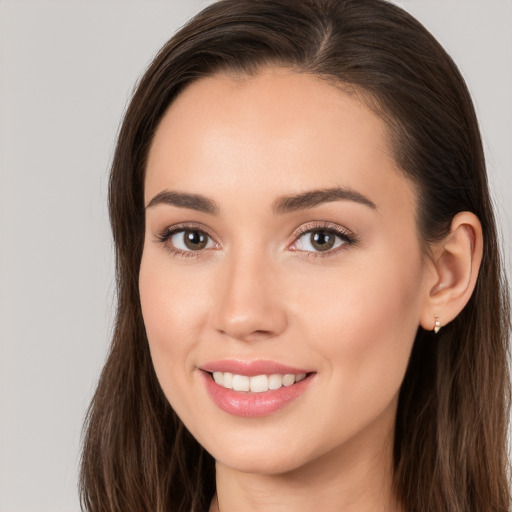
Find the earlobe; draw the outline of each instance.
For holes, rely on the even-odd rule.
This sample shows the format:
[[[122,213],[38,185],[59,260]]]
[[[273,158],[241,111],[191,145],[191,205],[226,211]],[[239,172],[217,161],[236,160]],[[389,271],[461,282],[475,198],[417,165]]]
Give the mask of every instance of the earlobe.
[[[479,219],[472,212],[460,212],[453,218],[449,234],[433,248],[432,271],[430,280],[427,286],[428,293],[422,313],[421,320],[421,326],[427,330],[434,330],[437,321],[442,326],[452,321],[462,310],[469,300],[474,290],[482,258],[483,246],[483,241],[481,225]]]

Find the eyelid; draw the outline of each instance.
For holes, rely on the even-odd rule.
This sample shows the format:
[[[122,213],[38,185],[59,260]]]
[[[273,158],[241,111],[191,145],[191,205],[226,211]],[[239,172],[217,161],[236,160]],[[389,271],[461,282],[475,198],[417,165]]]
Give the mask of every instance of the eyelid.
[[[345,250],[348,246],[357,244],[358,240],[355,234],[350,230],[344,227],[329,221],[313,221],[300,226],[292,235],[287,245],[288,249],[301,253],[310,257],[326,257],[331,256],[337,253],[341,250]],[[206,250],[205,249],[197,250],[184,251],[168,244],[169,239],[175,234],[182,231],[195,230],[205,233],[216,245],[218,250],[220,245],[207,226],[196,222],[186,222],[168,226],[158,232],[154,239],[155,242],[165,245],[170,253],[176,256],[187,257],[201,257]],[[304,234],[322,230],[331,232],[345,241],[338,247],[325,251],[312,251],[291,248]]]
[[[345,227],[339,225],[328,221],[312,221],[301,226],[294,232],[288,245],[288,247],[293,246],[300,238],[306,234],[318,231],[326,231],[334,233],[338,237],[344,240],[344,243],[337,247],[326,251],[310,251],[298,249],[290,249],[302,253],[309,257],[326,257],[334,255],[342,250],[346,250],[349,246],[358,244],[358,239],[354,232]]]
[[[184,222],[165,227],[164,229],[156,233],[153,241],[166,246],[167,250],[173,255],[179,257],[200,257],[205,251],[205,249],[194,251],[195,250],[185,251],[180,249],[167,243],[174,234],[187,230],[192,231],[196,230],[205,233],[218,247],[220,245],[207,226],[194,222]]]
[[[209,228],[201,223],[191,222],[185,222],[181,223],[175,224],[166,227],[156,233],[155,237],[155,241],[160,241],[161,237],[167,236],[180,231],[192,230],[196,230],[201,231],[207,234],[214,240],[216,239],[211,233]]]

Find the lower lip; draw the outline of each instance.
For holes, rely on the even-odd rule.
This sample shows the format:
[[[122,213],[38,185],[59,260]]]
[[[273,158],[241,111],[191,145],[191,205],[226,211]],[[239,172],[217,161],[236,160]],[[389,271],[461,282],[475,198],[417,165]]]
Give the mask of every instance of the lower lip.
[[[266,416],[283,408],[301,396],[307,389],[312,380],[313,374],[308,375],[305,379],[288,387],[284,386],[276,390],[271,390],[264,392],[256,393],[235,391],[231,389],[227,389],[215,383],[210,373],[200,371],[208,392],[214,403],[222,410],[232,415],[244,417],[257,417]]]

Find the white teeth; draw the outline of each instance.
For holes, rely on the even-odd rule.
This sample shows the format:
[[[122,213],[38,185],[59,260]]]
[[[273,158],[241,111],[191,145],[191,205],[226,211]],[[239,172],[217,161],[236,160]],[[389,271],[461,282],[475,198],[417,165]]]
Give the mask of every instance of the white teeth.
[[[213,373],[213,378],[216,383],[228,389],[233,389],[236,391],[241,391],[257,393],[265,392],[269,390],[277,390],[283,386],[288,387],[305,379],[306,373],[296,375],[292,374],[285,374],[259,375],[250,377],[248,376],[234,374],[227,372],[219,372],[217,371]]]
[[[238,375],[234,375],[233,378],[233,389],[236,391],[249,391],[250,387],[250,379],[248,376]]]
[[[295,383],[295,375],[291,374],[285,374],[282,380],[284,386],[288,387]]]
[[[222,386],[228,389],[233,389],[233,382],[234,376],[232,373],[228,372],[224,372],[224,376]]]
[[[254,376],[250,378],[250,391],[253,392],[261,392],[268,391],[269,387],[269,380],[267,376],[265,375],[257,375],[259,376]]]
[[[269,377],[269,389],[274,390],[278,389],[283,386],[282,385],[282,378],[283,376],[278,374],[274,374]]]

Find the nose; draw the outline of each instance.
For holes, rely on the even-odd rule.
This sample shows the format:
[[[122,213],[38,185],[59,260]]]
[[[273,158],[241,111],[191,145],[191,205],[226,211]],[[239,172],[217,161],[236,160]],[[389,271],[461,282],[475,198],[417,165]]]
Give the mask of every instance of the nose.
[[[214,325],[217,331],[226,336],[247,342],[276,337],[286,329],[287,319],[283,290],[279,290],[279,282],[278,269],[269,261],[260,255],[253,253],[242,256],[226,258],[219,276],[214,308]]]

